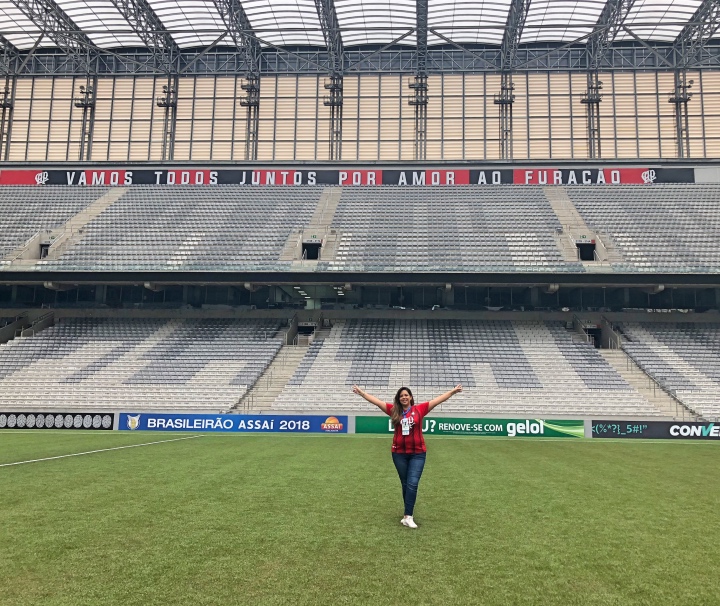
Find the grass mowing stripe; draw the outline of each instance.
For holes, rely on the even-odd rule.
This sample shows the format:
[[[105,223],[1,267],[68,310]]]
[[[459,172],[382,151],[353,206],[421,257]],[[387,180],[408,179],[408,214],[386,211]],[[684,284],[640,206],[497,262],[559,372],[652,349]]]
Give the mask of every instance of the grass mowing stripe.
[[[192,439],[202,437],[198,435],[190,436],[165,440],[138,444],[120,446],[77,453],[73,453],[55,456],[29,460],[0,464],[0,467],[6,467],[52,460],[98,453],[152,445]]]

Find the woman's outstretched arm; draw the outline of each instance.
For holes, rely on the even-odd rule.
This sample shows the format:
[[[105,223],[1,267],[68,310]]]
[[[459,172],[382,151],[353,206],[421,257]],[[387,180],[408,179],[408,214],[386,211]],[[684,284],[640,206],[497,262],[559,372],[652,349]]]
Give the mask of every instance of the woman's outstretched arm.
[[[455,394],[462,391],[462,385],[457,385],[456,387],[449,391],[433,399],[429,402],[429,406],[428,411],[429,412],[438,405],[447,400]]]
[[[387,407],[386,403],[379,399],[365,392],[356,385],[354,384],[352,389],[355,394],[359,395],[369,402],[375,405],[379,408],[385,413],[387,413]]]

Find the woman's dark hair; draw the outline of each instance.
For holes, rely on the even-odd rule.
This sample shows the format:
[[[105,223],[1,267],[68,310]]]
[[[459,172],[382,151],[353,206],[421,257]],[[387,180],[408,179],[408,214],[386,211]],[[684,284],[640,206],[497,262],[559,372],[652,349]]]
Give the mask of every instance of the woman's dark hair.
[[[411,406],[415,404],[413,395],[410,389],[406,387],[400,387],[396,393],[393,402],[394,403],[393,408],[391,412],[391,418],[393,425],[393,427],[397,427],[400,423],[402,418],[403,410],[402,404],[400,402],[400,396],[403,391],[407,391],[409,395],[411,400],[410,404]]]

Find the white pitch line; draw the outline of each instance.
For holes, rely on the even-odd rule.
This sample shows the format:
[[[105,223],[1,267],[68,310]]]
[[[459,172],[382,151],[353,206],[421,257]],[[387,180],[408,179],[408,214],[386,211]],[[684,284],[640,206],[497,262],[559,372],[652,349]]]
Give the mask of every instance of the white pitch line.
[[[159,444],[203,437],[198,435],[185,437],[139,444],[128,445],[83,452],[56,456],[52,457],[1,464],[0,467],[12,466],[30,463],[46,461],[91,454],[110,451]]]

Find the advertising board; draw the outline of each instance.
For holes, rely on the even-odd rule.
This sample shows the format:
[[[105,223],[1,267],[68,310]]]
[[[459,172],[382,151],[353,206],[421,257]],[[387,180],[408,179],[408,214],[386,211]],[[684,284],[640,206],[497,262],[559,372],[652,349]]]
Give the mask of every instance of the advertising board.
[[[115,419],[115,413],[99,412],[42,412],[32,411],[16,412],[0,412],[0,430],[7,429],[33,429],[94,430],[112,430]]]
[[[427,418],[423,419],[423,432],[428,435],[460,435],[484,437],[529,437],[578,438],[584,436],[584,421],[578,420],[507,419],[461,418]],[[393,429],[389,417],[385,416],[357,416],[356,421],[356,433],[392,433]]]
[[[671,439],[716,440],[720,439],[720,424],[716,423],[702,422],[630,421],[592,420],[592,438],[620,438]]]

